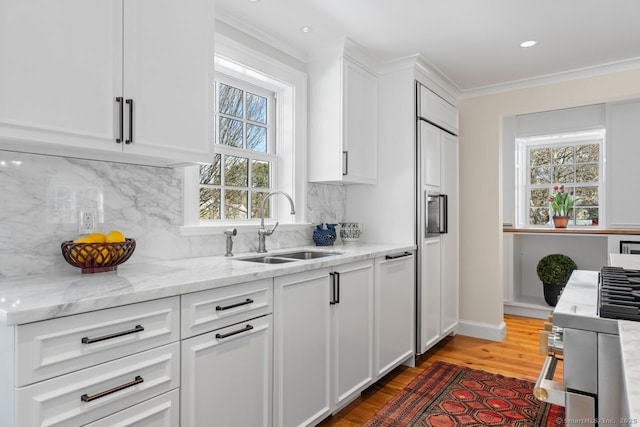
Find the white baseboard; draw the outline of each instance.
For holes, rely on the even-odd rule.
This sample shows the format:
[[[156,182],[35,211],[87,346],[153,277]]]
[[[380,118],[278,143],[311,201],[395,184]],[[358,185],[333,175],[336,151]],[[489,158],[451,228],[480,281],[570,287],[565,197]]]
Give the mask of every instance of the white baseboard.
[[[499,342],[503,341],[506,336],[506,325],[503,321],[498,325],[464,321],[461,320],[456,331],[456,334]]]

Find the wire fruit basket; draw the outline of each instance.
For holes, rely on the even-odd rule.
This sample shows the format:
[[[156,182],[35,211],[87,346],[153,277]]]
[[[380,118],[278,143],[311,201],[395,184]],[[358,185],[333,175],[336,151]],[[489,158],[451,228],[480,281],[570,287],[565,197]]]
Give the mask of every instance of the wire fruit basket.
[[[69,264],[75,267],[81,268],[81,272],[85,274],[112,271],[117,270],[117,266],[128,260],[135,250],[136,244],[134,239],[127,238],[124,242],[110,243],[81,243],[70,241],[66,241],[61,244],[62,255]]]

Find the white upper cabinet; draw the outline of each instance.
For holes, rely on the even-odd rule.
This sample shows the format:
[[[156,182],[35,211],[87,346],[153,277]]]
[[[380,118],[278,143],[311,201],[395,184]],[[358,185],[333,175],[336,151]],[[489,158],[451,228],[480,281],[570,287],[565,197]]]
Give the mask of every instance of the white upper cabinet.
[[[212,128],[213,96],[213,0],[191,0],[176,2],[160,2],[148,0],[108,0],[97,2],[78,0],[53,1],[35,0],[0,0],[0,110],[0,149],[134,163],[164,165],[210,160],[213,149]]]
[[[309,84],[309,180],[313,182],[332,182],[370,184],[377,183],[377,142],[378,110],[377,75],[367,66],[343,49],[310,62],[308,66]]]

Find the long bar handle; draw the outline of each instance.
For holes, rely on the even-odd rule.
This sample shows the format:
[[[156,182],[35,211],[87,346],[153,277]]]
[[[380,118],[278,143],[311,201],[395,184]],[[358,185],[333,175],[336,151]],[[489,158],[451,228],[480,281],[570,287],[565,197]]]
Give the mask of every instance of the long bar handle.
[[[348,151],[343,151],[343,152],[344,171],[342,175],[344,176],[348,175]]]
[[[332,295],[329,304],[331,305],[335,305],[336,303],[336,297],[335,299],[336,291],[336,273],[334,272],[330,272],[332,290],[331,288]]]
[[[412,254],[411,252],[406,251],[403,253],[391,255],[386,255],[385,258],[387,260],[391,260],[409,256],[413,255]]]
[[[117,138],[116,139],[116,143],[122,143],[123,139],[124,126],[123,119],[124,114],[123,97],[115,97],[116,101],[118,104],[119,126],[119,133]]]
[[[219,306],[221,305],[216,306],[216,311],[222,311],[234,308],[241,306],[250,304],[254,302],[254,300],[247,298],[245,301],[225,306]]]
[[[443,234],[448,233],[448,196],[444,194],[439,195],[440,199],[440,221],[439,228],[440,226],[439,233]]]
[[[141,376],[136,376],[134,380],[130,382],[110,389],[90,396],[87,394],[81,395],[81,401],[86,402],[90,402],[97,399],[122,390],[136,385],[145,381]]]
[[[133,329],[128,330],[114,333],[95,338],[83,337],[81,340],[82,344],[89,344],[97,342],[115,338],[131,334],[144,331],[144,327],[140,325],[136,325]]]
[[[134,142],[133,136],[133,132],[134,122],[133,124],[134,116],[134,104],[133,99],[128,99],[124,102],[129,105],[129,134],[128,138],[125,142],[126,144],[130,144]]]
[[[244,328],[224,334],[220,334],[218,333],[215,335],[216,339],[222,339],[242,333],[248,331],[252,330],[254,328],[251,324],[247,324]]]
[[[338,272],[334,272],[337,284],[336,284],[334,296],[334,302],[337,304],[341,303],[340,302],[340,273]]]
[[[566,390],[563,384],[552,380],[554,375],[557,363],[557,359],[553,355],[549,355],[545,360],[544,364],[537,381],[534,386],[533,393],[538,400],[565,407],[565,394]]]

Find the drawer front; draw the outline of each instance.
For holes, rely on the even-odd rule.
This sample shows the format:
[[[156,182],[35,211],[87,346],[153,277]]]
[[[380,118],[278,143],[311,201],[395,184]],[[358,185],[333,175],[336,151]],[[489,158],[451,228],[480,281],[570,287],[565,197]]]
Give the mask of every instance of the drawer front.
[[[272,312],[273,290],[273,282],[271,278],[199,292],[183,295],[181,304],[182,326],[182,339],[231,325],[249,319],[268,314]]]
[[[77,427],[97,420],[179,387],[180,379],[180,343],[174,343],[140,353],[18,389],[16,403],[16,426],[36,426]]]
[[[16,375],[16,386],[20,387],[118,358],[173,342],[179,341],[179,297],[168,298],[123,306],[17,326]]]
[[[127,427],[131,426],[140,427],[170,427],[179,425],[179,390],[177,389],[154,398],[119,412],[115,414],[86,425],[85,427]]]

